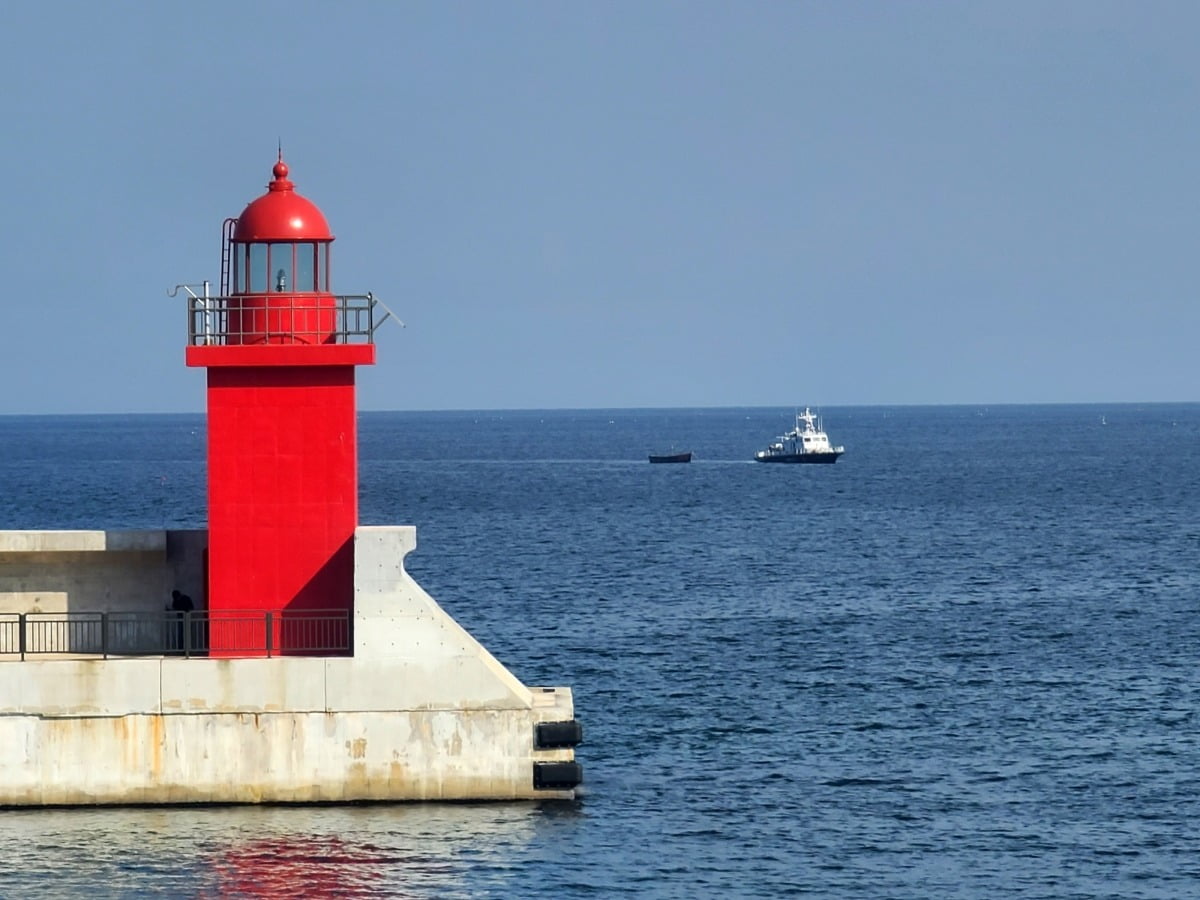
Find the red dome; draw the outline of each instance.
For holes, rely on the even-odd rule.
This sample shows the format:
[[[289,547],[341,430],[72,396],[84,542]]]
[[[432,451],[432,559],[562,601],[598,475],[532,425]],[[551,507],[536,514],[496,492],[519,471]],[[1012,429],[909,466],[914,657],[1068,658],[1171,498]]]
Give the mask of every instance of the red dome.
[[[333,237],[323,214],[315,204],[295,192],[293,182],[287,179],[288,167],[280,158],[273,168],[274,179],[268,186],[268,192],[246,206],[236,223],[232,240],[240,242],[269,241],[332,241]]]

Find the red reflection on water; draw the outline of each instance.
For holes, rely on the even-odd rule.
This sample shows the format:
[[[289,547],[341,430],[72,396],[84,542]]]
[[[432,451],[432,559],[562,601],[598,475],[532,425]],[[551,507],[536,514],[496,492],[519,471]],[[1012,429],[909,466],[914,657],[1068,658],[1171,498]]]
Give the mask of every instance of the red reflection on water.
[[[215,895],[225,897],[341,897],[374,896],[404,897],[403,881],[420,882],[425,885],[448,874],[451,867],[443,860],[423,857],[419,854],[400,856],[370,845],[356,845],[335,837],[308,837],[291,836],[284,838],[260,839],[233,846],[212,861]]]

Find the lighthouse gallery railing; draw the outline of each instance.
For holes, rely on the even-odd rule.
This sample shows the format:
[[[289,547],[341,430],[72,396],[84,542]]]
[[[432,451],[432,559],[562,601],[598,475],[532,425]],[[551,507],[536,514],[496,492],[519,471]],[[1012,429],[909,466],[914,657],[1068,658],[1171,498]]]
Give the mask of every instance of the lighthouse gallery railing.
[[[188,291],[188,340],[190,345],[203,346],[239,344],[285,337],[306,343],[373,344],[374,331],[391,314],[371,293],[356,295],[291,295],[271,298],[270,309],[253,310],[260,315],[252,315],[247,298],[242,296],[198,296]],[[327,315],[333,324],[327,331]],[[376,308],[381,308],[382,315],[377,315]],[[268,330],[262,331],[264,321]]]
[[[208,656],[211,650],[225,657],[266,657],[290,655],[331,656],[349,655],[351,648],[351,613],[345,610],[287,610],[276,612],[112,612],[0,613],[0,659],[52,655],[68,657]]]

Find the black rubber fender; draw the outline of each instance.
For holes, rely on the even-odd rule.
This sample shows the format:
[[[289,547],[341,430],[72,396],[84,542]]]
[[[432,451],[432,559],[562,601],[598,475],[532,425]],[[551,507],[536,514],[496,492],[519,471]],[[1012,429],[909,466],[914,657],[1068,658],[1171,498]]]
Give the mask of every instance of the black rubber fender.
[[[558,761],[554,762],[538,762],[533,765],[533,785],[535,789],[556,790],[570,790],[582,782],[582,766],[575,762]]]
[[[534,748],[538,750],[575,747],[583,741],[583,732],[581,723],[575,720],[567,721],[545,722],[537,723],[535,727]]]

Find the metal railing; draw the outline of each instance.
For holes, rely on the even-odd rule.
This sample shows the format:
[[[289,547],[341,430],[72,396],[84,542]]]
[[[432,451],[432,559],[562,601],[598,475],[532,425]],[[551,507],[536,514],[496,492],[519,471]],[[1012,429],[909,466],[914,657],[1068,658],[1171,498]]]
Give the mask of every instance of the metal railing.
[[[359,295],[297,295],[199,296],[188,290],[188,341],[190,345],[211,346],[274,343],[332,344],[370,344],[379,325],[390,316],[390,312],[370,293]],[[376,308],[381,308],[382,315],[377,316]]]
[[[24,660],[30,656],[101,657],[181,656],[185,657],[338,656],[351,654],[351,612],[344,610],[181,612],[116,612],[0,613],[0,658],[15,657]]]

